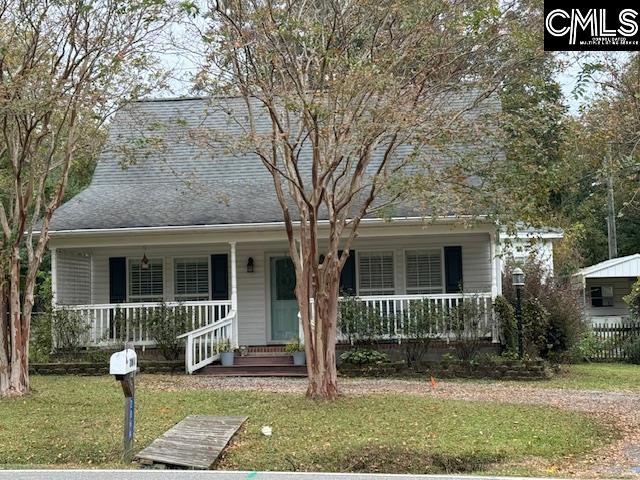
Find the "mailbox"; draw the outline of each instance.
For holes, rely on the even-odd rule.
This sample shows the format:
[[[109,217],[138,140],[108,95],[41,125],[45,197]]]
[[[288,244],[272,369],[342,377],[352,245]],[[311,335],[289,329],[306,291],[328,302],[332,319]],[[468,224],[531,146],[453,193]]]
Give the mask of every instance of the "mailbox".
[[[120,382],[125,397],[124,412],[123,453],[123,458],[129,460],[133,450],[134,434],[135,410],[135,376],[138,370],[137,363],[137,356],[135,351],[125,346],[124,350],[112,354],[110,361],[110,373]]]
[[[110,374],[115,375],[125,375],[137,372],[137,355],[133,349],[127,349],[114,353],[110,359]]]

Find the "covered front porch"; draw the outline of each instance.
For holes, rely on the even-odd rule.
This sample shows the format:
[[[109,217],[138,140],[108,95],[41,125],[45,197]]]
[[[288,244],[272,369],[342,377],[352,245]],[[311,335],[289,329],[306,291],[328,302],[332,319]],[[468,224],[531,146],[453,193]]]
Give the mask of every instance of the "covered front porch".
[[[84,246],[54,244],[52,250],[53,303],[56,309],[76,313],[88,324],[85,345],[107,347],[126,343],[146,347],[154,345],[152,324],[160,317],[179,318],[184,326],[180,336],[184,338],[187,370],[193,371],[215,360],[221,344],[228,341],[231,347],[281,345],[296,337],[302,337],[294,291],[295,279],[286,241],[279,239],[213,242],[207,241],[190,242],[185,239],[164,243],[141,238],[137,245],[106,245]],[[474,302],[482,313],[478,327],[484,337],[497,339],[491,305],[499,290],[498,273],[501,267],[495,248],[495,239],[487,232],[452,233],[448,231],[433,236],[413,229],[410,235],[364,235],[355,242],[341,279],[342,305],[358,303],[360,310],[379,323],[378,334],[386,340],[400,342],[407,337],[406,323],[419,303],[423,315],[426,310],[439,318],[430,327],[431,336],[444,339],[452,338],[451,313],[464,302]],[[347,322],[341,326],[340,341],[352,340]]]

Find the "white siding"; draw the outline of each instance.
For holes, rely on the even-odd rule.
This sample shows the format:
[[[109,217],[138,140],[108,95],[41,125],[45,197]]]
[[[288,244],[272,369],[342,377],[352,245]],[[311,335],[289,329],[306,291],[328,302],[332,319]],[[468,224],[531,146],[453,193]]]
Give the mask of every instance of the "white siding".
[[[637,279],[633,278],[587,278],[586,283],[585,296],[586,308],[585,310],[588,317],[621,316],[629,315],[628,305],[624,302],[623,297],[629,294],[633,283]],[[613,286],[614,304],[612,307],[592,307],[590,299],[590,288],[593,286]]]
[[[81,252],[72,252],[59,250],[56,257],[57,265],[56,273],[57,303],[61,305],[87,304],[92,303],[91,292],[91,256]]]
[[[358,238],[351,247],[357,252],[366,250],[393,251],[394,258],[395,294],[405,294],[405,251],[420,249],[441,249],[445,246],[462,246],[464,288],[466,293],[491,292],[491,281],[492,261],[490,253],[490,238],[488,233],[422,234],[407,236],[391,236],[376,238]],[[268,257],[289,254],[287,241],[257,242],[244,242],[237,238],[237,273],[239,341],[240,345],[256,345],[265,344],[269,337],[270,308],[268,290],[269,280]],[[166,300],[173,300],[173,258],[202,256],[220,253],[229,253],[229,245],[225,243],[177,246],[127,247],[102,247],[90,249],[93,260],[92,291],[92,303],[109,303],[109,257],[141,258],[146,252],[147,258],[164,258],[164,295]],[[254,259],[254,271],[248,274],[246,266],[249,256]],[[64,283],[68,280],[59,274],[58,282]]]

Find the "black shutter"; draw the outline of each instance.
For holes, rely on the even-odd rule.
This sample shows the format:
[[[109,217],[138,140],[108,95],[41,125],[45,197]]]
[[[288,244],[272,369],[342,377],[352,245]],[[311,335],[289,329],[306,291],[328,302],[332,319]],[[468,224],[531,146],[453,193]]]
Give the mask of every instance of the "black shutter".
[[[228,258],[227,254],[217,254],[215,255],[211,255],[211,264],[212,268],[211,272],[212,296],[212,300],[229,300],[228,267]]]
[[[445,283],[446,293],[458,293],[462,291],[463,287],[462,246],[446,246],[444,249],[445,273]]]
[[[342,270],[340,280],[340,295],[356,295],[356,275],[355,252],[354,250],[349,250],[349,255]],[[339,255],[341,255],[343,251],[338,251]]]
[[[122,303],[126,301],[126,257],[109,257],[109,303]]]

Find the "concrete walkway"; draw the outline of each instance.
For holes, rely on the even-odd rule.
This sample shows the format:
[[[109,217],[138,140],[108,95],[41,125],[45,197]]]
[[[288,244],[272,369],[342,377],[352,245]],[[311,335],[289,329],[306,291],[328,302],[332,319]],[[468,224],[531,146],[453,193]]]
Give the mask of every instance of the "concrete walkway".
[[[491,480],[525,480],[521,477],[465,476],[461,475],[402,475],[368,474],[326,473],[295,472],[291,473],[265,472],[186,471],[176,470],[22,470],[4,471],[0,470],[0,480],[143,480],[285,480],[337,480],[341,479],[352,480]],[[554,480],[549,477],[543,480]],[[531,477],[526,480],[535,480]]]

